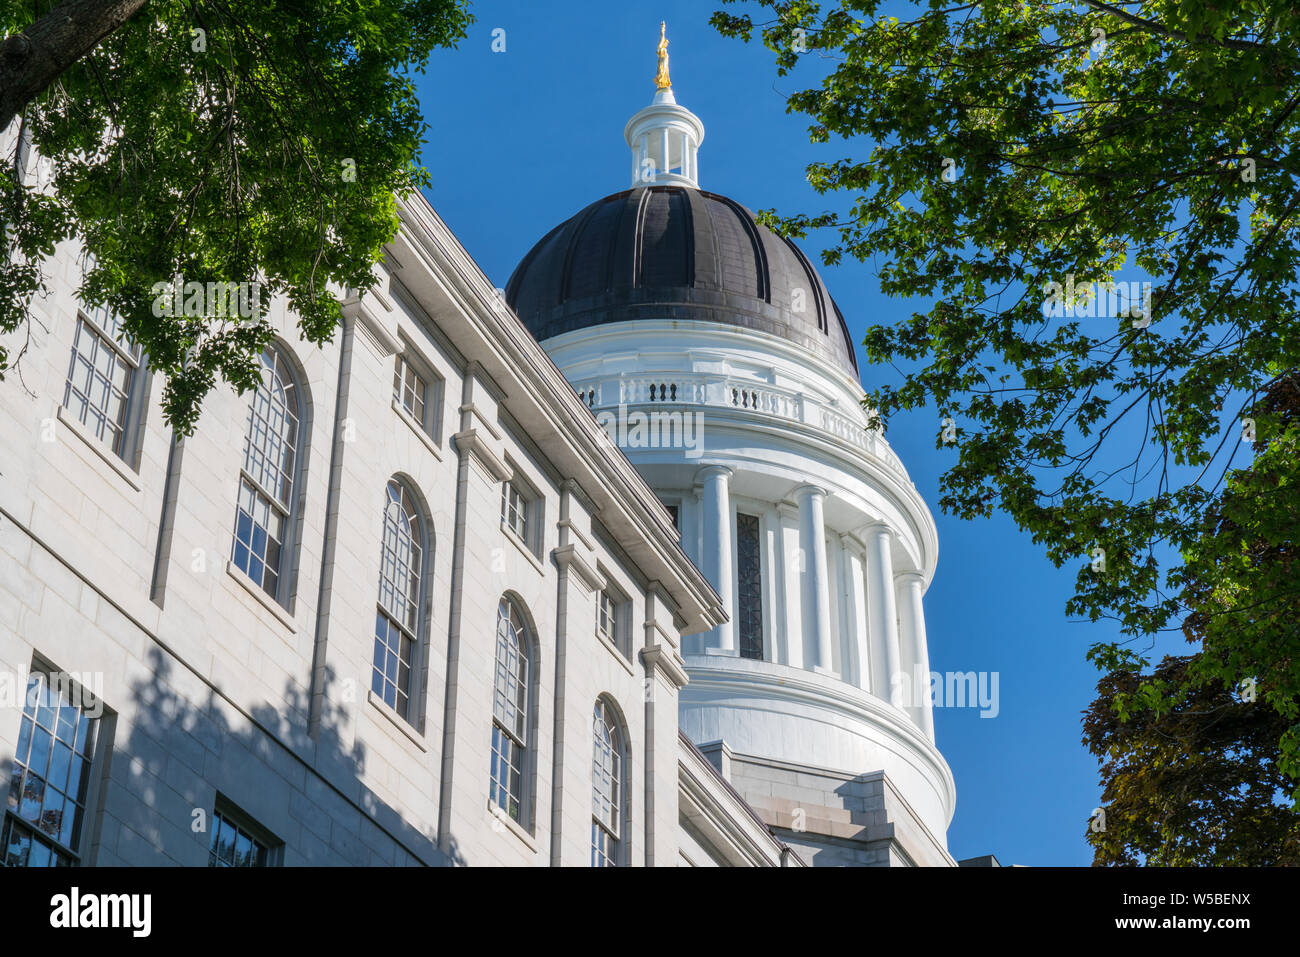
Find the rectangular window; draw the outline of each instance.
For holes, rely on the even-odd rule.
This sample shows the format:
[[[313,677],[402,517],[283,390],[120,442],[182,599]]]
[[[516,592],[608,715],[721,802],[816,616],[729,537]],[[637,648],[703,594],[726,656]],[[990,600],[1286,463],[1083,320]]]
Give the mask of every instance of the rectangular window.
[[[262,867],[277,866],[283,844],[218,795],[210,827],[209,867]]]
[[[531,503],[528,497],[513,480],[507,480],[502,487],[502,501],[501,518],[503,526],[509,529],[516,535],[531,549],[529,513]]]
[[[128,351],[115,342],[102,328],[78,314],[63,402],[64,408],[117,455],[126,459],[125,441],[129,403],[133,383],[138,367],[138,348]]]
[[[428,385],[426,379],[415,370],[404,355],[398,354],[396,360],[393,390],[395,400],[422,426],[426,426],[426,401],[428,393]]]
[[[412,656],[415,643],[411,634],[403,629],[382,609],[376,613],[376,636],[372,672],[372,690],[378,695],[404,719],[409,721],[414,717],[409,714],[409,693],[411,685]]]
[[[676,504],[669,504],[665,506],[672,517],[673,525],[680,531],[681,526],[680,521],[680,506]]]
[[[273,598],[277,598],[279,591],[280,560],[286,526],[287,515],[282,506],[267,495],[245,475],[241,475],[233,558],[234,564]]]
[[[598,628],[599,634],[616,647],[620,647],[619,620],[619,603],[616,597],[606,590],[600,593],[599,601]]]
[[[87,797],[91,789],[90,773],[99,727],[99,707],[88,704],[85,693],[61,676],[35,670],[29,677],[0,841],[6,866],[73,866],[79,863]]]
[[[617,866],[618,839],[608,831],[597,821],[593,819],[592,828],[592,844],[591,867],[613,867]]]
[[[760,530],[760,522],[757,516],[737,513],[737,570],[738,574],[737,623],[739,647],[741,657],[763,660],[764,656]]]
[[[520,821],[522,813],[522,767],[523,745],[510,735],[498,722],[493,721],[492,748],[489,798],[513,820]]]

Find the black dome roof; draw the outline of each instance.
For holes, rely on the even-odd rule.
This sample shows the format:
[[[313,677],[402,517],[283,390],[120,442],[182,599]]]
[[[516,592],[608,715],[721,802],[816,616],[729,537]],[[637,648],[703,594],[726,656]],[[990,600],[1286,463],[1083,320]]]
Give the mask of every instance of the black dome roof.
[[[721,195],[679,186],[645,186],[623,191],[597,201],[551,231],[526,255],[507,283],[506,300],[537,340],[600,324],[640,319],[702,320],[728,324],[773,334],[803,347],[858,377],[852,341],[840,312],[812,264],[793,243],[757,223],[749,209]],[[802,299],[803,312],[796,312],[796,298]]]

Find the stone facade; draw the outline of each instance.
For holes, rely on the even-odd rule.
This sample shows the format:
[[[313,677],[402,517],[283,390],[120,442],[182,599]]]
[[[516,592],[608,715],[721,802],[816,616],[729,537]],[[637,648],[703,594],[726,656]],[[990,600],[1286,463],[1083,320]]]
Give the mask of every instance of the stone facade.
[[[715,627],[723,615],[717,596],[680,550],[670,517],[423,199],[403,204],[403,223],[373,292],[347,302],[345,326],[331,343],[319,348],[298,341],[293,315],[278,301],[270,314],[303,403],[282,589],[273,598],[231,561],[250,395],[220,385],[206,398],[196,434],[178,442],[162,420],[159,382],[143,361],[133,376],[125,440],[116,451],[63,406],[79,315],[80,251],[62,247],[48,265],[51,293],[33,306],[31,343],[0,388],[0,667],[10,692],[0,709],[0,770],[7,781],[26,758],[18,754],[24,686],[33,669],[77,675],[89,708],[103,710],[88,777],[81,836],[59,847],[85,864],[207,864],[215,810],[231,817],[272,848],[273,862],[288,865],[588,864],[591,858],[593,707],[598,698],[613,706],[622,739],[620,864],[677,864],[680,860],[678,691],[683,682],[681,636]],[[370,688],[387,482],[396,477],[410,490],[427,529],[427,559],[407,721]],[[489,801],[497,616],[504,595],[522,608],[532,643],[522,810],[515,819]],[[394,367],[400,354],[427,378],[429,411],[418,423],[394,397]],[[507,479],[528,492],[530,542],[502,525],[502,483]],[[603,589],[617,597],[620,627],[609,639],[597,633],[597,597]],[[761,827],[745,836],[755,860],[781,864],[781,844]],[[29,777],[7,812],[22,819],[35,793]],[[709,800],[729,799],[724,782],[704,774]]]
[[[206,864],[219,829],[233,827],[273,865],[588,865],[596,845],[622,866],[952,866],[944,837],[956,803],[951,772],[936,746],[930,700],[912,692],[931,674],[922,598],[937,565],[937,534],[927,507],[882,434],[870,427],[848,343],[831,363],[808,343],[849,332],[812,265],[731,200],[709,194],[729,215],[692,221],[678,249],[641,216],[627,217],[626,263],[601,294],[631,308],[537,341],[421,196],[400,202],[401,224],[366,295],[346,297],[343,328],[321,348],[300,341],[285,302],[271,305],[276,338],[262,389],[242,396],[220,384],[205,399],[197,432],[182,441],[163,424],[159,379],[113,335],[113,320],[79,304],[80,250],[66,245],[47,263],[48,291],[9,346],[18,360],[0,387],[0,775],[11,784],[0,853],[23,858],[25,844],[81,864]],[[693,217],[703,125],[666,91],[628,127],[634,161],[678,157],[651,185],[638,178],[638,209]],[[86,789],[56,803],[40,773],[68,782],[68,760],[22,699],[31,674],[77,675],[76,694],[103,719],[82,771]],[[645,291],[645,248],[667,264],[712,244],[717,255],[684,269],[692,284],[740,268],[753,252],[757,294],[688,288],[676,300]],[[69,385],[95,365],[121,387],[124,412],[97,421]],[[571,287],[572,257],[541,256],[523,292],[542,307]],[[246,453],[248,439],[280,429],[295,408],[298,422],[270,485]],[[407,575],[387,543],[403,521],[421,574]],[[274,553],[278,516],[284,520],[276,578],[249,556]],[[728,322],[711,321],[697,309],[714,294],[729,303]],[[598,816],[592,800],[604,780],[609,803]],[[780,251],[788,268],[775,274],[765,250]],[[236,517],[266,507],[260,525]]]

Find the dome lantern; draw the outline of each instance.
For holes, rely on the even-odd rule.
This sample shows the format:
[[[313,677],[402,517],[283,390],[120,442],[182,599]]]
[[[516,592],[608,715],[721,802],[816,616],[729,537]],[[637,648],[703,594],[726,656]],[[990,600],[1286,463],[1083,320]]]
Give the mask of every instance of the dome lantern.
[[[633,157],[632,186],[661,185],[676,185],[698,188],[698,151],[704,137],[704,126],[698,117],[689,110],[677,104],[669,78],[666,30],[666,24],[661,22],[661,34],[658,50],[658,68],[655,79],[656,92],[651,104],[634,114],[626,125],[624,135]]]

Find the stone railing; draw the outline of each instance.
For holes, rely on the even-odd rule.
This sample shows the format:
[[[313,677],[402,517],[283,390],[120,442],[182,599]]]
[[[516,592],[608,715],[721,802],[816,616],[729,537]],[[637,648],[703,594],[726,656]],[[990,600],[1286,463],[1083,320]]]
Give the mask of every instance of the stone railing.
[[[681,374],[654,376],[639,374],[601,377],[577,381],[573,384],[580,397],[593,411],[621,406],[673,405],[682,406],[700,405],[751,410],[755,413],[812,426],[855,446],[879,460],[905,480],[907,474],[900,460],[879,433],[865,428],[859,420],[814,396],[747,379]]]

